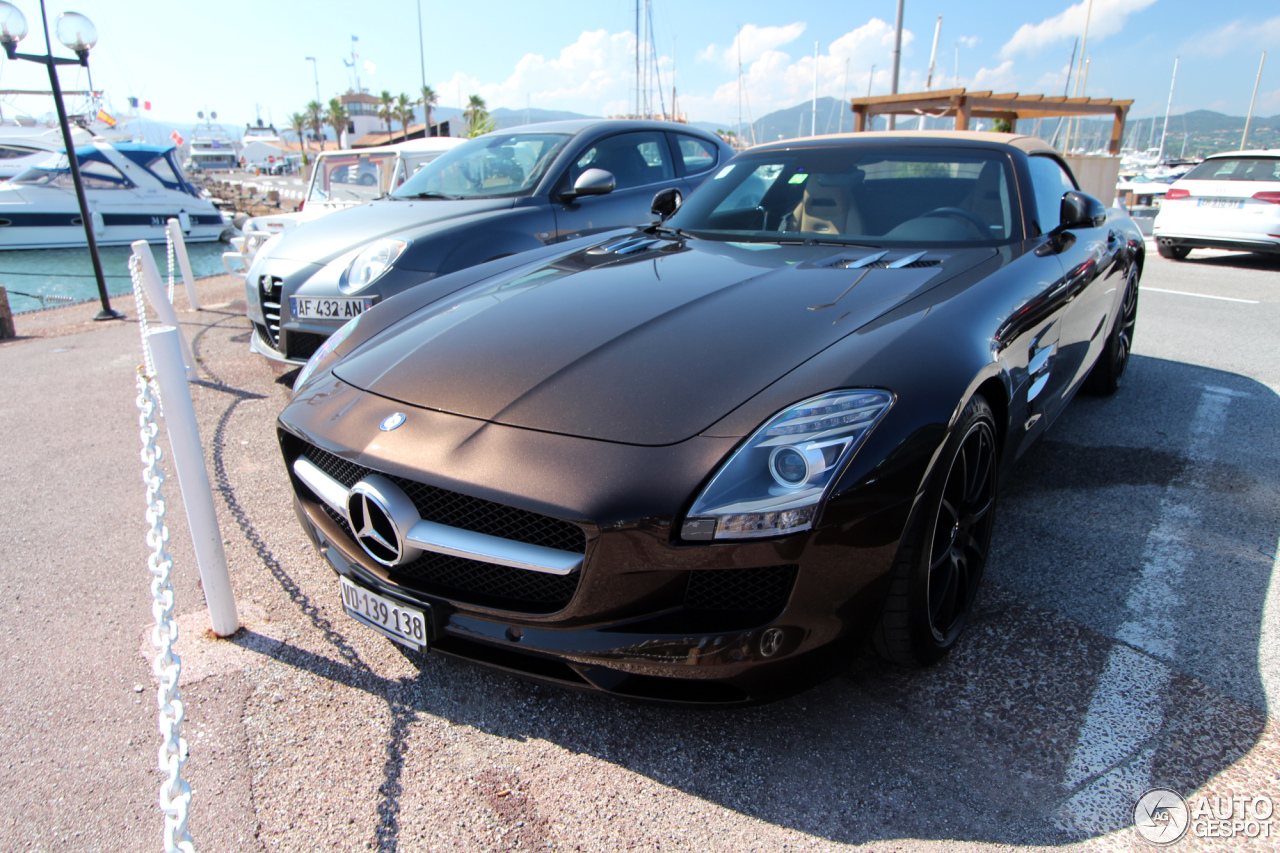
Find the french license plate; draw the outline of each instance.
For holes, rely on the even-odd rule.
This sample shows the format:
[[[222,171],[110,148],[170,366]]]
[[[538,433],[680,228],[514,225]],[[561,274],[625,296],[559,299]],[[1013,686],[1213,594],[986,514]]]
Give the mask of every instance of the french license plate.
[[[1201,198],[1197,200],[1200,207],[1217,208],[1238,209],[1243,206],[1243,201],[1235,199],[1209,198]]]
[[[420,651],[428,651],[427,617],[423,611],[408,607],[398,602],[370,591],[353,583],[344,576],[339,576],[341,588],[342,605],[348,614],[397,642]]]
[[[294,319],[349,319],[357,316],[370,308],[375,301],[371,298],[325,298],[292,296],[291,301],[291,314]]]

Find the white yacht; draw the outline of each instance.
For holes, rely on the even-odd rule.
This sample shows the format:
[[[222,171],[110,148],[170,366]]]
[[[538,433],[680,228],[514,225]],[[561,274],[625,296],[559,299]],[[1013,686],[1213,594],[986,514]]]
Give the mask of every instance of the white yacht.
[[[187,242],[207,242],[220,239],[232,227],[230,221],[188,181],[177,163],[174,147],[131,143],[110,144],[96,141],[76,148],[84,190],[93,221],[95,239],[99,245],[127,245],[136,240],[164,241],[166,221],[174,217],[180,222]],[[87,243],[66,154],[50,154],[45,161],[0,184],[0,249],[20,249],[78,247]]]
[[[240,154],[238,144],[225,130],[221,125],[208,123],[203,126],[197,126],[193,129],[189,147],[188,164],[193,171],[223,171],[238,168]]]

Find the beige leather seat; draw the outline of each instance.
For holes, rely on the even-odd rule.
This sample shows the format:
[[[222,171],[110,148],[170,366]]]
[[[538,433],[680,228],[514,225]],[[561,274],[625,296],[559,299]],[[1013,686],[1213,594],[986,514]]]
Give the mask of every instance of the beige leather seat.
[[[863,225],[862,218],[857,208],[852,187],[844,175],[829,175],[813,174],[806,183],[802,200],[793,212],[793,216],[801,231],[825,234],[861,234]]]

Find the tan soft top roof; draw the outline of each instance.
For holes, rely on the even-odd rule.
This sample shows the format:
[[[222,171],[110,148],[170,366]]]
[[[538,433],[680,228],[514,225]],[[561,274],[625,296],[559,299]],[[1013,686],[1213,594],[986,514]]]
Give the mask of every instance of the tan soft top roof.
[[[1060,154],[1054,148],[1042,139],[1024,134],[980,131],[932,130],[898,130],[893,131],[874,131],[806,137],[777,141],[766,145],[785,145],[805,141],[832,141],[840,139],[858,140],[863,139],[912,139],[931,138],[943,140],[967,140],[1009,145],[1029,153],[1041,153]]]

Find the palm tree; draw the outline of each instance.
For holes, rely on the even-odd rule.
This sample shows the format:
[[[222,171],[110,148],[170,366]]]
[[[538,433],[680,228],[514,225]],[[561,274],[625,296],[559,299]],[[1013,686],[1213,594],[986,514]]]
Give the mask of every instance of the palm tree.
[[[388,90],[383,90],[380,95],[379,104],[377,111],[377,116],[386,122],[388,142],[392,133],[392,120],[395,115],[394,102],[392,95]]]
[[[414,117],[414,104],[406,93],[401,93],[396,100],[394,108],[394,114],[396,118],[402,125],[403,140],[408,140],[408,126]]]
[[[468,136],[473,137],[487,131],[481,127],[487,124],[491,127],[487,110],[486,102],[479,95],[470,95],[467,108],[462,113],[468,124]]]
[[[335,135],[341,148],[341,133],[347,128],[349,120],[349,114],[339,98],[335,97],[330,99],[328,108],[325,114],[325,122],[335,130]]]
[[[312,101],[307,104],[306,113],[308,124],[315,136],[319,140],[321,150],[324,150],[325,138],[323,134],[323,129],[325,122],[323,107],[318,101]]]
[[[307,113],[294,112],[289,117],[290,127],[297,136],[299,141],[301,151],[302,165],[306,166],[308,161],[306,154],[304,134],[308,126],[309,120]]]
[[[421,90],[421,97],[417,103],[424,107],[424,118],[426,129],[423,136],[431,135],[430,129],[432,125],[431,116],[432,108],[438,103],[439,97],[432,87],[424,85]]]

